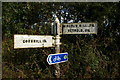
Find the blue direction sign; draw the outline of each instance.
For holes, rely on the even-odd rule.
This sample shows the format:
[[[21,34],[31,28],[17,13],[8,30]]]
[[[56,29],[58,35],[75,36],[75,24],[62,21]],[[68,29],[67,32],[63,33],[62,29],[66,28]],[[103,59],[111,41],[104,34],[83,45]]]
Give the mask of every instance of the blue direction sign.
[[[67,52],[65,53],[53,54],[48,55],[47,60],[47,61],[49,65],[59,63],[68,61],[68,53]]]

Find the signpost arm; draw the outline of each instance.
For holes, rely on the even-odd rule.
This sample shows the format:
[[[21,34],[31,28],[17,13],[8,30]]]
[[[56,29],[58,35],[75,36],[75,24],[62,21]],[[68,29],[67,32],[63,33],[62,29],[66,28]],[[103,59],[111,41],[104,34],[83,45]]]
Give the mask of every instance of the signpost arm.
[[[56,46],[55,44],[55,50],[56,54],[60,53],[60,33],[59,35],[60,31],[59,33],[60,29],[59,31],[60,25],[60,23],[57,17],[55,21],[57,24],[57,34],[55,38],[56,38],[56,42],[55,40],[56,44],[55,42]],[[60,78],[60,66],[57,62],[57,64],[55,64],[56,69],[55,72],[56,78]]]

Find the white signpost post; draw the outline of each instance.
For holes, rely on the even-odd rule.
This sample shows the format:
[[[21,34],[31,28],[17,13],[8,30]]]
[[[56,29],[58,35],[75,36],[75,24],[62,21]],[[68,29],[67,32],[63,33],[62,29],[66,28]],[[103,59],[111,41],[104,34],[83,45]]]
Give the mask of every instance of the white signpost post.
[[[41,35],[14,35],[14,48],[32,48],[45,47],[54,47],[54,43],[53,36]]]

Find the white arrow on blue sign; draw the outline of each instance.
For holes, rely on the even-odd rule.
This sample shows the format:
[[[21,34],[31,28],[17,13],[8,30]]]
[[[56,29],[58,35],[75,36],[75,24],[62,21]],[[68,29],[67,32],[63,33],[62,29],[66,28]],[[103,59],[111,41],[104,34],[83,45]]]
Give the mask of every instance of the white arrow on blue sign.
[[[48,55],[47,60],[47,61],[49,65],[53,64],[60,63],[68,61],[68,53],[67,52],[65,53],[53,54]]]

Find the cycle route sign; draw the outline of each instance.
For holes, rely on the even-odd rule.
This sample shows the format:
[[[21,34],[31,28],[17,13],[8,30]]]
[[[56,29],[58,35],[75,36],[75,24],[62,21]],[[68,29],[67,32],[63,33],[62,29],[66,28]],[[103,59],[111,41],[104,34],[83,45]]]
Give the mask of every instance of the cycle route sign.
[[[53,64],[60,63],[68,61],[68,53],[67,52],[65,53],[53,54],[48,55],[47,60],[47,61],[49,65]]]

